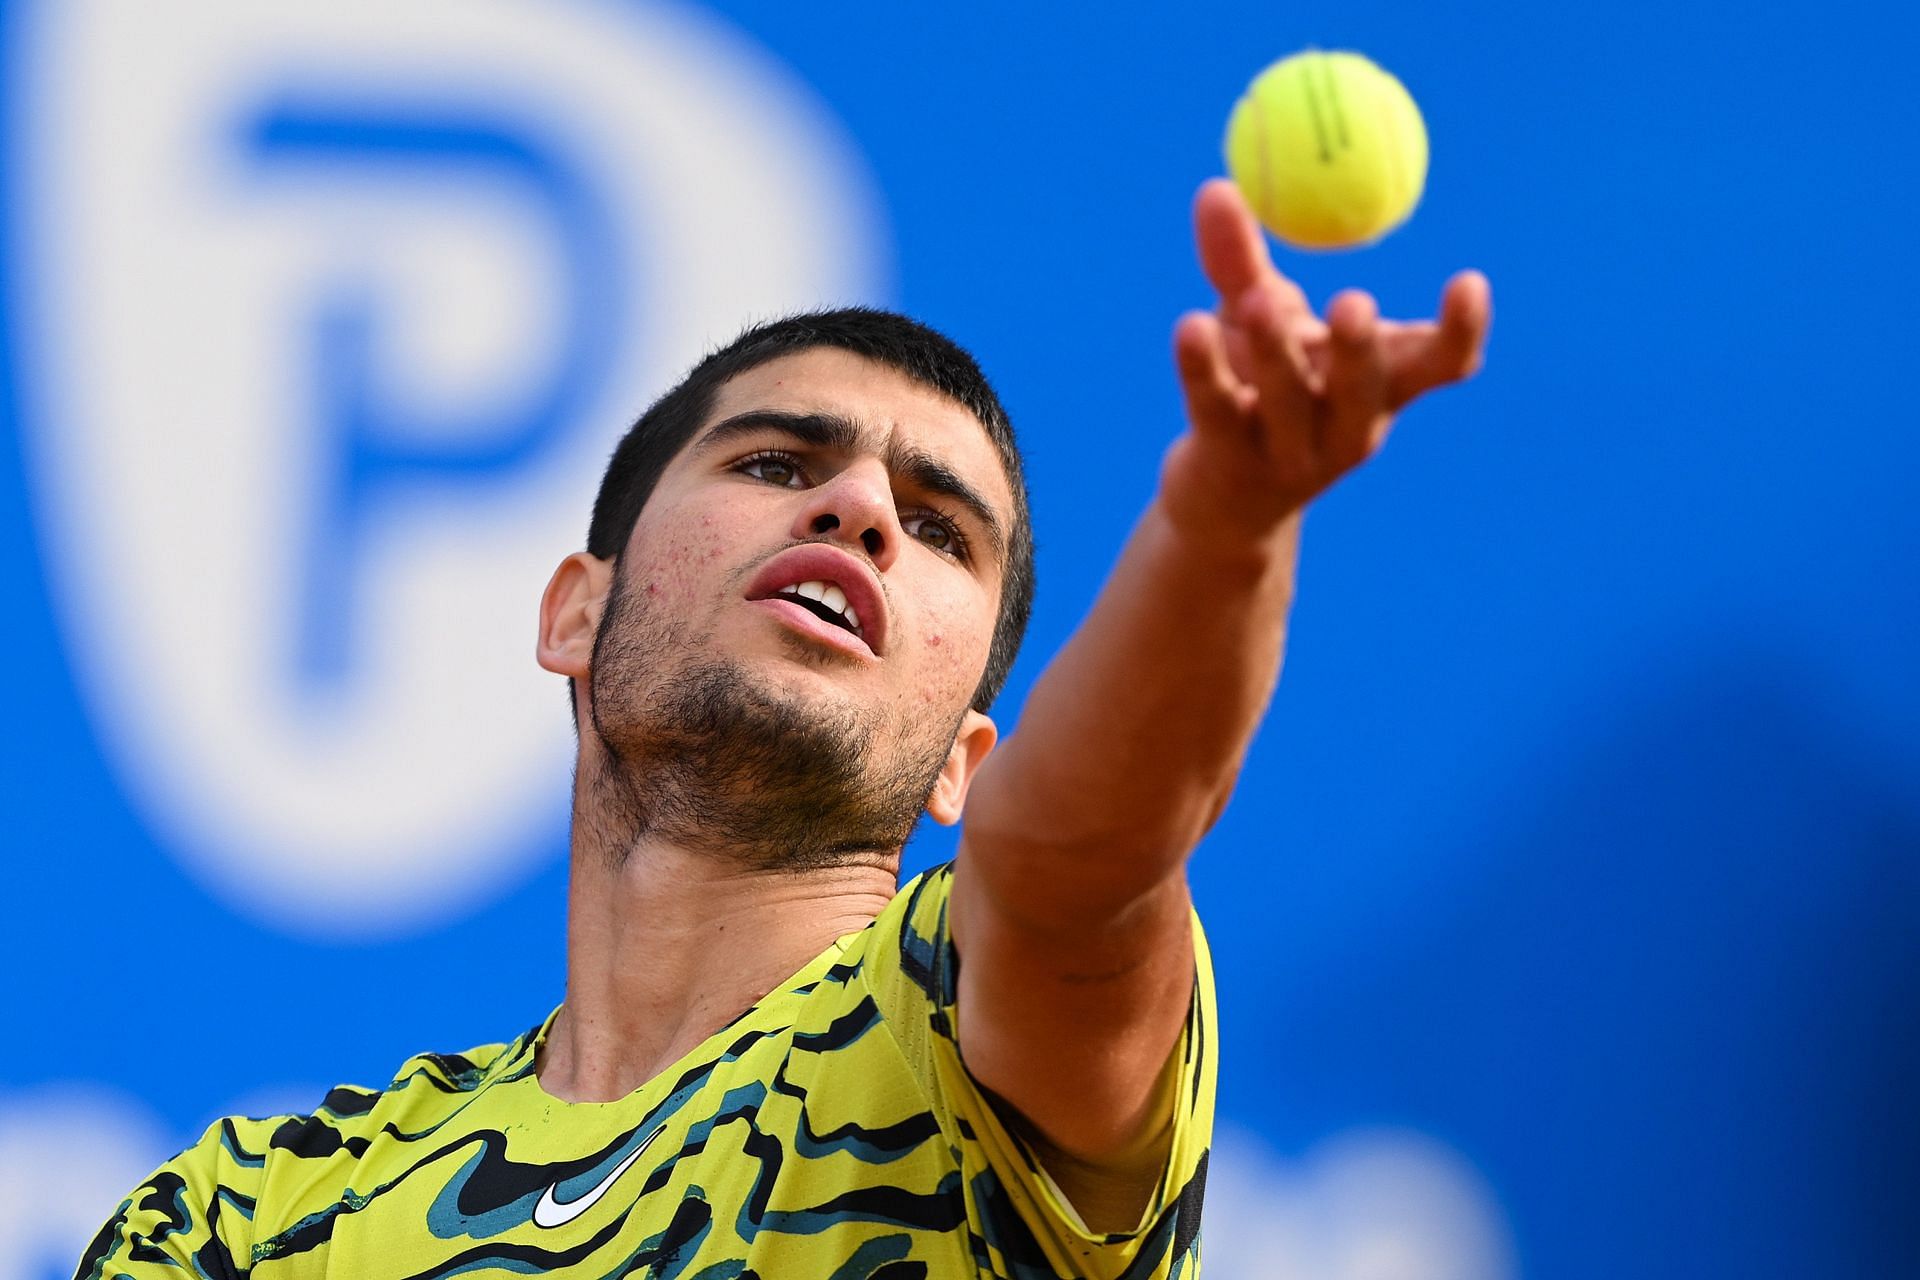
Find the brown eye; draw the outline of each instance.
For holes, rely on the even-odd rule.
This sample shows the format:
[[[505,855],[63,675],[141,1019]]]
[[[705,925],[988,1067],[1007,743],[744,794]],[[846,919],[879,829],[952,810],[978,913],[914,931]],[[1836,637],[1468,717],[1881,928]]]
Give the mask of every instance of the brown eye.
[[[943,522],[932,519],[922,519],[912,535],[924,544],[938,551],[948,551],[953,549],[954,541],[952,532]]]
[[[797,487],[800,476],[797,465],[790,459],[773,454],[750,459],[740,468],[758,479],[780,487]]]

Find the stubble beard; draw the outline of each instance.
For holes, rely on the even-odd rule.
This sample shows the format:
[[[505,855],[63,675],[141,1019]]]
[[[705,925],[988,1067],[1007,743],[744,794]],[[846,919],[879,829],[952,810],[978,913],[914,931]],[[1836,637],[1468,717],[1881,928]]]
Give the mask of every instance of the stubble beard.
[[[848,705],[826,706],[785,694],[731,658],[704,655],[675,620],[633,607],[618,568],[596,639],[591,670],[591,720],[606,760],[588,776],[580,819],[593,824],[595,839],[620,860],[642,839],[655,839],[736,862],[749,869],[800,871],[868,861],[903,848],[936,783],[957,729],[957,718],[945,736],[885,731],[879,716]]]

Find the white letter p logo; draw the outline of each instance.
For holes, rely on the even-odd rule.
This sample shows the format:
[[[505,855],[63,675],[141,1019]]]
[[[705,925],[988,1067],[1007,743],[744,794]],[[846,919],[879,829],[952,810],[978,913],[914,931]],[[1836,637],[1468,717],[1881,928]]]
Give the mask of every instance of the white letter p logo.
[[[235,3],[163,7],[66,0],[21,15],[22,100],[37,104],[22,166],[24,419],[49,569],[81,687],[109,756],[163,844],[230,902],[301,932],[368,936],[419,927],[473,905],[558,841],[571,747],[560,687],[530,660],[537,595],[554,562],[582,544],[595,482],[619,430],[698,355],[754,317],[878,296],[877,221],[865,178],[830,122],[782,69],[722,30],[667,8],[484,0],[287,7]]]

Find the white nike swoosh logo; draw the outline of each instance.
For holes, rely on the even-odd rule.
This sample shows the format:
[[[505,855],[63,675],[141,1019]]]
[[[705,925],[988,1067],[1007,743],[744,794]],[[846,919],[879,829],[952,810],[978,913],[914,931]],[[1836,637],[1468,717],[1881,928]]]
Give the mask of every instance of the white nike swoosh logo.
[[[555,1228],[569,1223],[592,1207],[617,1180],[635,1163],[650,1144],[664,1130],[663,1125],[651,1134],[596,1185],[578,1198],[563,1202],[557,1197],[559,1183],[548,1186],[533,1211],[533,1222],[539,1228]]]

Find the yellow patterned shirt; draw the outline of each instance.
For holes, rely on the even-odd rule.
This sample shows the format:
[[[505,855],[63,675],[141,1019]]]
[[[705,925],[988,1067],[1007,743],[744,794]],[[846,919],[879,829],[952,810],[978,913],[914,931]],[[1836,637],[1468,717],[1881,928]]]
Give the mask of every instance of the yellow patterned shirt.
[[[946,930],[950,865],[912,880],[869,928],[841,939],[752,1008],[634,1093],[610,1103],[569,1104],[544,1093],[534,1073],[536,1054],[552,1019],[508,1043],[411,1059],[384,1090],[336,1087],[312,1115],[221,1121],[125,1200],[81,1261],[77,1277],[417,1278],[540,1275],[738,1280],[910,1280],[914,1277],[1192,1277],[1198,1273],[1198,1229],[1213,1106],[1214,1018],[1210,963],[1196,920],[1196,992],[1177,1058],[1174,1134],[1168,1166],[1136,1231],[1090,1233],[964,1069],[955,1032],[957,959]]]

